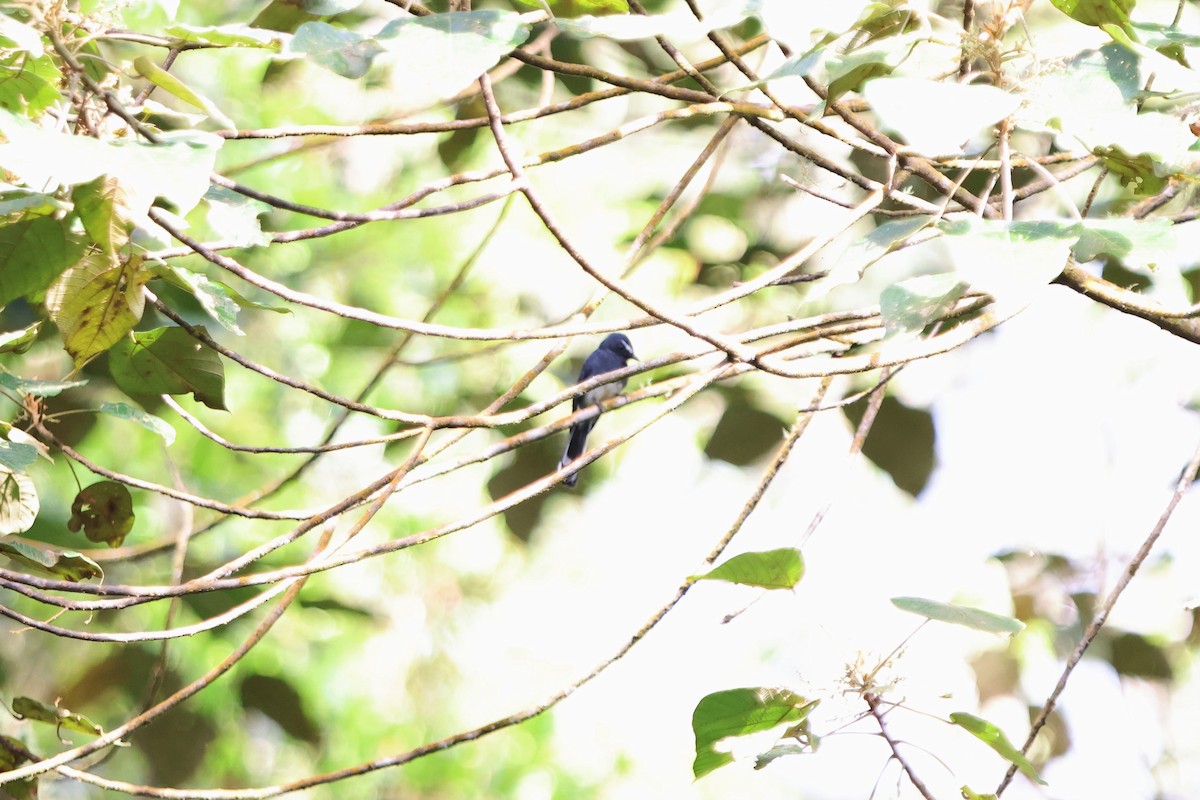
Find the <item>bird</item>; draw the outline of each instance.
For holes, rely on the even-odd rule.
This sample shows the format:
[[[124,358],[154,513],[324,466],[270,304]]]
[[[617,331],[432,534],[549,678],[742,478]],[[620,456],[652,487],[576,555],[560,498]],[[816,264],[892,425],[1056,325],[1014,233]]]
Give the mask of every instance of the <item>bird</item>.
[[[614,333],[607,336],[596,349],[584,361],[577,382],[581,383],[599,375],[611,372],[625,367],[630,360],[638,361],[628,337],[620,333]],[[557,468],[562,468],[581,455],[585,449],[587,437],[599,417],[593,417],[571,425],[568,443]],[[605,400],[618,396],[626,383],[624,379],[602,384],[575,396],[573,400],[573,411],[576,412],[590,405],[598,405]],[[563,479],[563,483],[570,488],[576,485],[579,473],[575,472]]]

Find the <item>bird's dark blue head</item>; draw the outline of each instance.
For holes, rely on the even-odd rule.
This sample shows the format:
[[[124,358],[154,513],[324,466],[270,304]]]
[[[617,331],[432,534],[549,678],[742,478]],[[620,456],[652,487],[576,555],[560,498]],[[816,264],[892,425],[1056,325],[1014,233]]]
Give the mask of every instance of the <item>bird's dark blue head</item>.
[[[638,360],[633,350],[631,342],[625,334],[619,333],[614,333],[609,335],[603,340],[598,349],[611,352],[622,358],[623,362],[631,360]]]

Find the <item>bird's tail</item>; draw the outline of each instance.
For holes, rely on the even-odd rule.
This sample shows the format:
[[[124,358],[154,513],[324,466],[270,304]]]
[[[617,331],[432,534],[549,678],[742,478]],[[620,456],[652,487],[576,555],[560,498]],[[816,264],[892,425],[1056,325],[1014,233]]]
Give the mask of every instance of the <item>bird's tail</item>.
[[[595,423],[594,419],[578,423],[571,427],[567,446],[558,466],[560,469],[581,455],[585,450],[587,437]],[[563,483],[567,486],[574,486],[577,482],[580,473],[576,472],[564,478]]]

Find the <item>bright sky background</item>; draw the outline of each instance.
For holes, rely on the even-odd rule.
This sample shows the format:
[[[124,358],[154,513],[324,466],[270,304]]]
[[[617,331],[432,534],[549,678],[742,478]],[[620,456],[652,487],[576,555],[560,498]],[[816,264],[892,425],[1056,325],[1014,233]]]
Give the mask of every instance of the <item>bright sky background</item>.
[[[877,663],[919,626],[920,618],[892,608],[889,597],[914,595],[1012,614],[1005,568],[988,556],[1011,549],[1059,553],[1095,567],[1077,590],[1105,592],[1158,519],[1180,470],[1200,441],[1200,417],[1184,407],[1197,393],[1200,351],[1140,321],[1101,309],[1063,289],[1050,287],[1019,317],[961,350],[902,372],[894,387],[902,400],[934,411],[939,464],[924,494],[914,503],[866,460],[845,457],[852,432],[840,411],[820,414],[728,554],[797,544],[814,512],[830,501],[830,513],[804,548],[809,572],[795,592],[761,593],[717,584],[701,584],[628,657],[553,711],[557,759],[575,775],[603,783],[602,798],[788,796],[833,800],[868,797],[878,778],[877,797],[917,796],[887,760],[885,745],[866,721],[825,739],[817,755],[785,758],[757,773],[744,761],[692,782],[691,711],[708,692],[743,686],[783,686],[823,701],[813,718],[815,731],[827,734],[866,708],[856,694],[843,692],[847,665]],[[482,575],[506,563],[497,600],[469,612],[451,640],[451,655],[463,675],[455,716],[476,725],[543,698],[611,655],[694,572],[750,494],[759,472],[706,461],[694,444],[697,425],[713,415],[703,399],[607,457],[610,474],[584,473],[592,491],[553,499],[521,575],[502,559],[501,530],[484,525],[446,541],[445,558]],[[1194,722],[1200,709],[1200,675],[1189,665],[1174,688],[1117,678],[1107,663],[1088,657],[1077,670],[1061,703],[1075,749],[1045,767],[1046,791],[1018,776],[1006,798],[1152,798],[1154,764],[1164,797],[1183,798],[1200,780]],[[1023,701],[1007,696],[979,705],[970,660],[981,652],[1006,646],[1002,638],[933,622],[912,639],[879,680],[896,680],[886,696],[925,714],[897,710],[887,718],[893,735],[915,744],[906,753],[937,797],[955,797],[960,785],[991,792],[1007,765],[975,738],[934,718],[965,710],[995,721],[1019,745],[1029,727]],[[1110,619],[1113,627],[1176,641],[1186,636],[1200,585],[1200,546],[1192,535],[1200,508],[1190,495]],[[1037,705],[1058,679],[1062,665],[1039,632],[1024,632],[1022,690]],[[549,798],[551,776],[532,775],[518,800]],[[619,431],[624,420],[615,412],[596,428],[600,442]],[[774,742],[769,736],[747,751],[751,757]]]

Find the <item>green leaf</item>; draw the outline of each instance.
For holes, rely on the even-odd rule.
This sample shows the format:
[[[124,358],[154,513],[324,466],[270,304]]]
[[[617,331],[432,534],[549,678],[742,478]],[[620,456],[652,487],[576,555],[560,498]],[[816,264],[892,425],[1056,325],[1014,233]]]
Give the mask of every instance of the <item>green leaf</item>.
[[[692,576],[693,580],[718,580],[767,589],[792,589],[799,582],[805,571],[803,556],[800,550],[792,548],[784,548],[763,552],[753,552],[737,555],[705,574]]]
[[[768,730],[784,724],[795,723],[806,718],[819,701],[810,701],[785,689],[755,688],[739,688],[710,694],[700,700],[694,711],[692,721],[696,752],[693,768],[694,777],[699,778],[732,761],[734,757],[727,752],[718,751],[715,746],[725,738],[746,735]]]
[[[157,30],[164,24],[174,21],[179,11],[180,0],[140,0],[138,2],[109,7],[110,11],[104,11],[100,13],[114,13],[113,22],[126,29],[138,31]],[[105,8],[102,0],[88,0],[79,4],[85,13],[94,13]]]
[[[0,540],[0,553],[30,569],[61,579],[79,582],[94,579],[103,580],[103,571],[95,561],[75,551],[59,551],[42,549],[24,542]]]
[[[110,370],[119,387],[132,396],[192,393],[200,403],[217,410],[225,410],[223,396],[224,384],[223,367],[218,353],[193,338],[181,327],[166,327],[137,333],[118,342],[109,353]],[[198,330],[208,333],[201,325]]]
[[[352,10],[361,4],[362,0],[272,0],[253,20],[253,25],[258,28],[280,31],[295,31],[301,23],[312,21],[321,16],[334,16]]]
[[[1147,153],[1131,153],[1118,146],[1095,146],[1091,152],[1100,158],[1106,168],[1118,178],[1123,186],[1130,186],[1137,195],[1153,195],[1162,191],[1167,185],[1167,179],[1159,173],[1158,166],[1153,156]]]
[[[938,227],[945,233],[944,243],[957,274],[973,288],[990,294],[1002,305],[1021,306],[1031,301],[1036,291],[1046,286],[1062,271],[1070,254],[1070,247],[1079,235],[1080,229],[1076,224],[1054,221],[1022,222],[971,219],[940,222]]]
[[[930,225],[933,217],[921,215],[894,220],[879,225],[867,235],[856,237],[837,258],[828,276],[810,289],[805,296],[806,301],[817,301],[834,288],[859,282],[865,270]]]
[[[1134,37],[1132,30],[1113,24],[1106,24],[1101,28],[1114,39],[1113,47],[1119,47],[1136,57],[1143,86],[1153,84],[1143,95],[1160,96],[1169,93],[1184,93],[1178,100],[1179,106],[1189,110],[1195,99],[1193,95],[1200,91],[1200,75],[1170,54],[1183,46],[1178,41],[1164,47],[1166,53],[1140,43]],[[1153,81],[1148,80],[1151,73],[1154,77]]]
[[[965,143],[983,128],[993,125],[1014,112],[1020,104],[1021,97],[992,86],[977,84],[967,85],[950,82],[910,78],[878,78],[867,83],[863,89],[863,95],[886,128],[898,132],[908,144],[920,152],[930,155],[960,153]],[[945,113],[945,109],[954,109],[952,114]]]
[[[19,740],[9,736],[0,735],[0,770],[7,771],[30,759],[24,754],[26,750],[24,743]],[[5,789],[11,793],[12,784],[8,784]]]
[[[7,353],[21,354],[26,352],[36,340],[43,322],[39,321],[23,329],[0,333],[0,354]]]
[[[926,34],[912,33],[883,39],[873,44],[831,57],[826,60],[826,70],[828,74],[827,101],[837,100],[845,93],[856,90],[868,80],[888,75],[906,59],[916,45],[927,38]],[[821,103],[812,113],[817,116],[824,113],[825,104]]]
[[[158,133],[159,142],[153,144],[131,138],[127,140],[100,140],[45,129],[0,108],[0,132],[9,140],[0,146],[0,166],[18,176],[26,186],[36,188],[56,184],[73,186],[93,180],[104,174],[112,176],[124,187],[131,213],[136,220],[142,217],[156,197],[162,197],[174,206],[177,213],[184,214],[194,207],[207,190],[216,155],[224,140],[214,135],[196,131],[168,131]]]
[[[15,768],[24,762],[29,760],[28,751],[23,742],[13,737],[0,735],[0,770],[5,772]],[[37,800],[38,777],[31,778],[4,783],[4,790],[15,800]]]
[[[12,472],[20,472],[36,461],[39,451],[34,445],[18,443],[0,439],[0,466]]]
[[[162,437],[168,445],[173,444],[176,434],[173,427],[161,418],[125,403],[111,403],[105,402],[100,405],[99,411],[110,416],[136,423]]]
[[[866,4],[858,19],[852,28],[859,37],[869,35],[866,41],[873,41],[920,28],[923,23],[904,3],[888,0],[884,2],[870,2]]]
[[[354,79],[364,76],[370,68],[375,57],[384,52],[384,48],[373,38],[339,28],[323,22],[304,22],[297,30],[284,49],[286,53],[307,56],[319,65],[343,77]]]
[[[224,140],[214,135],[197,131],[168,131],[157,133],[161,143],[149,144],[136,140],[113,146],[121,153],[114,159],[119,172],[115,173],[130,194],[131,204],[136,212],[140,208],[131,198],[161,197],[173,206],[176,214],[183,215],[196,206],[208,188],[217,153]]]
[[[581,12],[588,14],[597,13],[607,13],[624,14],[629,12],[628,0],[515,0],[522,5],[529,7],[541,9],[548,7],[554,17],[569,17]]]
[[[776,759],[786,756],[804,754],[810,752],[810,748],[789,742],[776,745],[767,751],[758,755],[755,760],[754,769],[756,770],[763,769]]]
[[[6,305],[15,299],[42,291],[65,270],[81,258],[85,248],[84,243],[70,236],[66,221],[47,217],[39,217],[0,226],[0,251],[7,255],[0,263],[0,306]]]
[[[178,267],[166,264],[153,267],[154,274],[193,295],[209,315],[223,327],[238,335],[245,335],[237,323],[238,312],[242,306],[229,288],[222,283],[210,280],[207,276]]]
[[[289,37],[277,31],[253,27],[245,24],[236,23],[216,26],[195,26],[183,24],[166,25],[162,31],[165,35],[183,42],[203,44],[224,47],[243,47],[271,49],[278,52]]]
[[[1186,247],[1179,227],[1164,219],[1089,219],[1078,222],[1049,221],[1005,223],[994,221],[961,221],[940,223],[940,228],[949,235],[947,242],[960,273],[977,287],[985,290],[996,277],[1008,277],[1010,286],[1018,286],[1023,282],[1038,286],[1053,277],[1061,267],[1060,245],[1067,245],[1078,261],[1084,262],[1104,256],[1119,260],[1127,268],[1148,274],[1157,269],[1160,263],[1175,264],[1180,247]],[[959,244],[953,237],[967,237]],[[1003,279],[999,290],[1005,290]]]
[[[92,181],[77,185],[71,194],[75,209],[86,231],[96,245],[105,253],[112,256],[128,243],[133,224],[124,190],[116,179],[109,176],[102,176]]]
[[[59,727],[90,735],[101,735],[103,730],[86,717],[79,713],[55,706],[49,706],[27,697],[17,697],[12,702],[12,713],[19,719],[26,719],[49,723]]]
[[[35,456],[40,456],[53,464],[53,460],[49,454],[49,447],[34,437],[19,428],[15,427],[8,423],[0,423],[0,430],[10,443],[33,448]]]
[[[805,53],[790,57],[777,68],[764,78],[727,91],[725,95],[730,92],[761,87],[777,80],[795,77],[804,77],[814,70],[824,59],[827,49],[823,46],[818,46]]]
[[[404,108],[419,108],[453,95],[476,80],[483,73],[526,41],[531,28],[517,13],[498,10],[481,10],[397,19],[385,26],[375,38],[387,49],[394,73],[400,78],[395,85],[403,91],[394,99]]]
[[[998,800],[997,795],[991,793],[985,794],[976,793],[968,787],[964,785],[960,789],[963,800]]]
[[[633,41],[663,36],[679,42],[698,41],[706,37],[712,30],[736,25],[756,12],[759,4],[753,0],[726,0],[699,20],[689,11],[678,10],[661,14],[626,14],[599,16],[586,15],[573,18],[555,18],[555,25],[565,34],[582,38],[600,37],[621,41]]]
[[[1049,69],[1023,83],[1021,89],[1025,103],[1016,116],[1018,123],[1027,129],[1064,133],[1088,141],[1103,142],[1105,122],[1136,112],[1135,103],[1141,87],[1138,59],[1127,50],[1115,44],[1109,44],[1097,51],[1088,51],[1069,61],[1059,69]]]
[[[202,113],[192,113],[168,106],[151,97],[142,102],[142,118],[156,126],[169,129],[184,128],[194,128],[206,119],[206,115]]]
[[[207,221],[221,241],[239,247],[265,246],[271,243],[271,236],[263,232],[258,216],[271,210],[268,204],[220,186],[212,186],[206,193],[204,199],[208,206]]]
[[[63,98],[58,87],[62,77],[57,65],[50,55],[33,56],[20,52],[16,52],[0,58],[0,106],[23,116],[36,119],[52,105]]]
[[[758,755],[755,760],[754,769],[761,770],[778,758],[785,756],[810,753],[815,753],[820,744],[820,737],[812,733],[807,716],[789,727],[782,735],[779,741],[770,749]],[[816,701],[809,705],[815,707]]]
[[[943,603],[927,599],[914,597],[896,597],[890,601],[901,610],[916,614],[932,620],[955,624],[990,633],[1016,634],[1024,628],[1024,624],[1018,620],[971,607]]]
[[[1137,0],[1051,0],[1052,5],[1082,24],[1098,27],[1108,23],[1114,23],[1127,30],[1130,24],[1129,15]]]
[[[1082,221],[1080,237],[1072,248],[1077,261],[1084,262],[1106,255],[1118,260],[1128,269],[1149,272],[1154,270],[1161,261],[1172,260],[1179,246],[1175,225],[1169,220],[1161,218],[1152,218],[1141,220],[1116,218],[1112,219],[1089,219]]]
[[[988,721],[964,712],[950,713],[950,721],[968,731],[985,743],[1004,758],[1014,764],[1028,777],[1041,785],[1047,785],[1024,755],[1016,748],[1011,743],[1000,729]]]
[[[855,281],[861,276],[864,270],[908,240],[912,236],[929,226],[933,217],[922,215],[884,222],[865,236],[860,237],[839,257],[839,268],[844,260],[849,265],[847,271],[852,272]]]
[[[1014,117],[1023,129],[1052,131],[1075,141],[1062,144],[1065,149],[1081,145],[1101,158],[1110,170],[1141,195],[1158,191],[1170,176],[1191,174],[1194,155],[1189,149],[1196,140],[1183,120],[1176,115],[1139,109],[1140,66],[1155,58],[1155,88],[1200,88],[1200,80],[1194,73],[1132,41],[1114,28],[1111,32],[1121,37],[1127,45],[1111,44],[1071,61],[1064,70],[1046,73],[1026,83],[1023,92],[1026,104]],[[1167,83],[1163,76],[1171,68],[1185,76]]]
[[[77,494],[71,506],[72,515],[67,524],[69,530],[77,532],[82,528],[90,541],[106,543],[110,547],[118,547],[133,527],[135,520],[130,492],[125,485],[114,481],[101,481],[86,487]]]
[[[87,384],[88,380],[56,381],[31,380],[23,379],[6,372],[0,372],[0,386],[20,393],[20,394],[37,397],[53,397],[68,389],[80,387]]]
[[[0,535],[24,532],[31,527],[40,509],[39,499],[33,481],[26,475],[0,466]]]
[[[158,264],[151,268],[154,275],[193,295],[211,316],[223,327],[239,335],[244,335],[237,323],[237,316],[239,309],[252,309],[265,310],[283,314],[291,313],[291,309],[286,306],[278,306],[252,301],[223,282],[210,280],[207,276],[172,265]]]
[[[92,252],[76,266],[69,269],[47,290],[45,303],[48,313],[60,330],[66,350],[72,357],[76,367],[80,367],[122,339],[140,321],[144,308],[144,297],[142,288],[151,275],[143,268],[140,256],[135,256],[123,263],[102,252]]]
[[[1131,22],[1132,28],[1144,34],[1140,37],[1147,47],[1155,49],[1171,45],[1177,45],[1185,47],[1200,47],[1200,34],[1192,33],[1162,23],[1142,22]]]
[[[155,64],[145,55],[135,58],[133,64],[137,73],[168,93],[205,112],[216,123],[226,128],[237,128],[236,124],[228,117],[209,99],[186,84],[176,76]]]
[[[39,216],[49,215],[59,211],[71,211],[71,205],[51,195],[22,188],[9,187],[5,185],[0,185],[6,191],[0,191],[0,217],[24,211],[29,219]]]
[[[957,273],[940,273],[910,278],[884,288],[880,299],[881,313],[887,332],[919,332],[946,315],[968,288]]]

